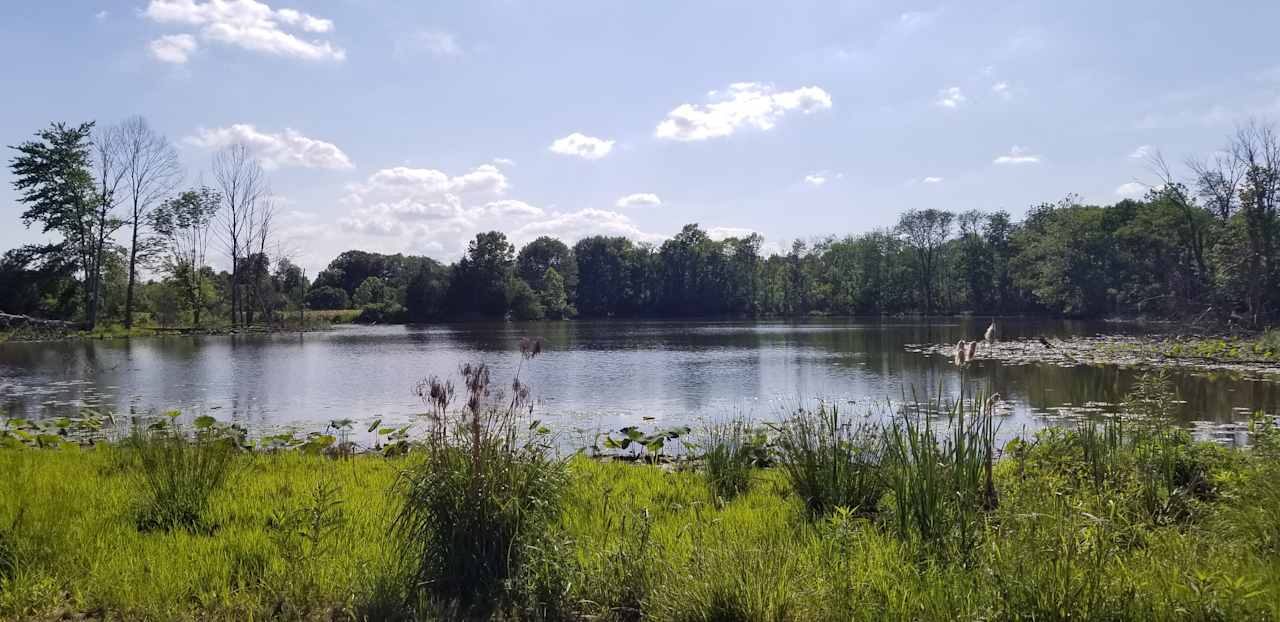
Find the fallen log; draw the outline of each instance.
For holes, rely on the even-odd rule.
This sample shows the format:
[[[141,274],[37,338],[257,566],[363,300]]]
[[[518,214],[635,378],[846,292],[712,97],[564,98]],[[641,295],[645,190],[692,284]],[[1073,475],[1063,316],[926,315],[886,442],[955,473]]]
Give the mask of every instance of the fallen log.
[[[74,330],[79,327],[76,323],[67,321],[36,318],[24,315],[17,315],[0,312],[0,328],[17,328],[30,327],[47,328],[65,330]]]

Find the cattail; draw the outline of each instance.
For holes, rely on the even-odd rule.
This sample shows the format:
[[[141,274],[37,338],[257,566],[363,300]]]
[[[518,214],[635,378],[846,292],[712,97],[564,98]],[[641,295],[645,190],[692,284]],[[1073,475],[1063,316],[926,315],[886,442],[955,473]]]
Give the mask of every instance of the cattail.
[[[992,321],[985,333],[985,339],[987,343],[994,343],[996,339],[996,325],[995,321]]]
[[[972,361],[975,359],[978,342],[975,340],[968,343],[967,361]]]
[[[954,365],[960,366],[964,364],[965,360],[965,350],[964,341],[961,340],[956,343],[954,354]]]

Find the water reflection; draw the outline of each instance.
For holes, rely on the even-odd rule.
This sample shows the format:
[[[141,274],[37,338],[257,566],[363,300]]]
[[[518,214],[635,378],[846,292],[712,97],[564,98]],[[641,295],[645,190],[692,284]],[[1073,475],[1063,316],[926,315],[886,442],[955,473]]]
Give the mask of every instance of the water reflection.
[[[484,323],[415,327],[346,327],[323,333],[277,335],[171,337],[130,340],[0,344],[0,405],[12,416],[35,417],[70,414],[85,406],[137,413],[176,409],[239,422],[254,428],[283,426],[320,427],[329,419],[345,417],[404,420],[423,410],[410,390],[419,379],[432,374],[450,376],[463,361],[486,361],[504,385],[514,371],[520,336],[544,337],[547,352],[523,372],[540,400],[543,418],[564,427],[616,427],[653,417],[659,426],[737,412],[764,417],[807,397],[866,404],[942,391],[949,395],[978,388],[1001,393],[1012,407],[1005,429],[1034,428],[1079,406],[1104,411],[1121,401],[1136,379],[1135,371],[1108,366],[1005,365],[981,360],[962,373],[944,358],[905,351],[907,343],[945,343],[981,337],[989,319],[946,321],[677,322],[673,321],[590,321],[527,323]],[[1277,384],[1222,375],[1174,373],[1183,421],[1232,422],[1257,408],[1275,412],[1280,401]],[[1000,321],[1001,337],[1063,336],[1141,330],[1137,327],[1062,321]]]

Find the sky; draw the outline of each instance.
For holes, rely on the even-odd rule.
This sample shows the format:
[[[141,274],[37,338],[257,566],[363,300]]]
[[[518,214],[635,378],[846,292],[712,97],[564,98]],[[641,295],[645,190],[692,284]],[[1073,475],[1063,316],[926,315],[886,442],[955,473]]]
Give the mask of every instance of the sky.
[[[263,161],[280,215],[278,250],[314,273],[347,248],[410,253],[454,261],[477,231],[502,230],[518,245],[546,234],[569,241],[600,233],[656,243],[694,221],[717,237],[759,231],[769,250],[785,249],[791,239],[864,232],[893,225],[905,209],[1006,210],[1020,218],[1030,206],[1076,193],[1087,202],[1112,203],[1156,182],[1143,157],[1157,151],[1174,163],[1221,148],[1234,126],[1248,119],[1280,119],[1280,49],[1273,44],[1280,4],[1271,0],[1214,5],[1160,1],[900,3],[870,1],[759,3],[708,1],[583,2],[327,0],[6,0],[0,14],[0,145],[16,145],[52,121],[113,123],[138,114],[178,146],[189,186],[208,181],[213,151],[242,141]],[[0,171],[0,250],[41,239],[22,225],[8,167]]]

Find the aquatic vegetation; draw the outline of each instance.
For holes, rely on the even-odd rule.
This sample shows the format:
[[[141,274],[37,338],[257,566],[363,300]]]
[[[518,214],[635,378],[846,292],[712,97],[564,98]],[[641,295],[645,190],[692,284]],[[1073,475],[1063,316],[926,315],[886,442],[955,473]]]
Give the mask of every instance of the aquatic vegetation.
[[[804,502],[812,516],[820,516],[840,506],[864,514],[876,513],[879,499],[887,488],[881,468],[883,445],[879,426],[866,419],[842,419],[837,406],[820,402],[815,409],[800,409],[776,427],[777,433],[773,443],[777,453],[778,465],[786,475],[791,487]]]

